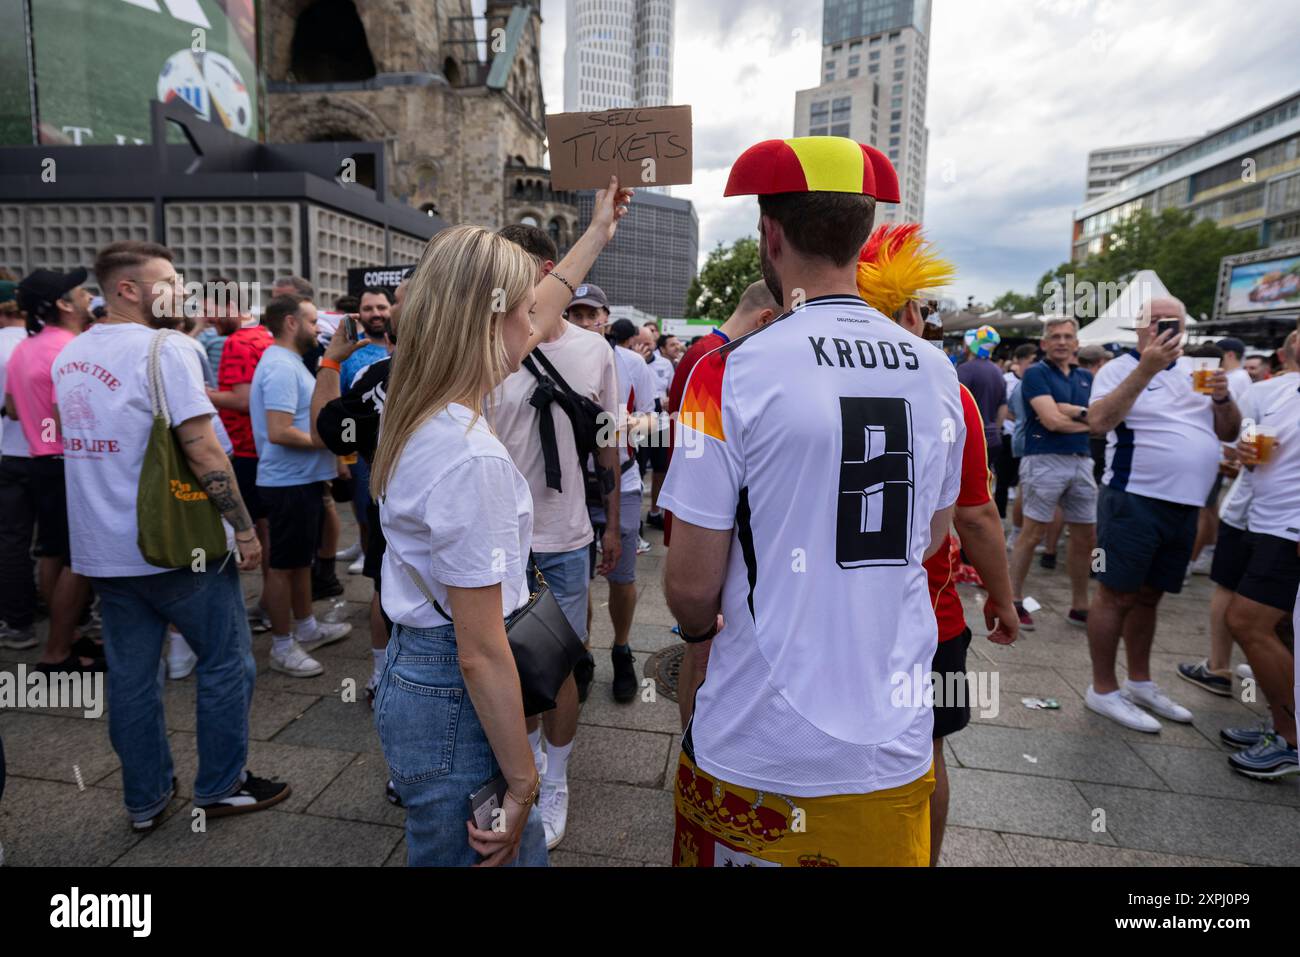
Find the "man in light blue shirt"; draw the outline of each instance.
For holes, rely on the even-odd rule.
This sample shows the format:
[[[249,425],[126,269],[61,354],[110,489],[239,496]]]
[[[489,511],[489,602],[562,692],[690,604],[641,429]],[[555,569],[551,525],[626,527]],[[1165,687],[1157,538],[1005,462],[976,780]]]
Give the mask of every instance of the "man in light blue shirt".
[[[298,678],[322,674],[324,668],[307,653],[345,636],[352,630],[349,624],[319,624],[311,611],[311,566],[316,553],[327,481],[337,474],[333,455],[313,432],[310,420],[311,397],[316,383],[301,359],[315,344],[316,309],[311,303],[294,296],[278,296],[270,301],[261,320],[275,339],[262,355],[250,385],[249,412],[258,461],[256,486],[268,513],[270,537],[269,567],[262,601],[272,624],[271,668]]]

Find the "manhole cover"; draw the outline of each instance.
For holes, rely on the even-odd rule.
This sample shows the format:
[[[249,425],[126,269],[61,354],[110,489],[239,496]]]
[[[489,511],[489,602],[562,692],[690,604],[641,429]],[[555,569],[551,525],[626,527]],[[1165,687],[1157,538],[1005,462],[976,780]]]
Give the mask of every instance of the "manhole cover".
[[[678,700],[678,686],[680,669],[686,648],[685,644],[679,643],[653,654],[646,662],[644,674],[655,679],[657,693],[674,701]]]

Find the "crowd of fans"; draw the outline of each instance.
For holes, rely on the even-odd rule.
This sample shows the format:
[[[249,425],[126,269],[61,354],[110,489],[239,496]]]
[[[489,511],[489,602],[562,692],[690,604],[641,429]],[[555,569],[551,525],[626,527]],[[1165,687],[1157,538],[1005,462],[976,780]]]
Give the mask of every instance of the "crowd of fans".
[[[1233,770],[1263,780],[1297,773],[1291,621],[1300,580],[1300,378],[1295,335],[1261,358],[1232,338],[1185,348],[1185,311],[1177,299],[1150,300],[1135,323],[1136,350],[1080,347],[1074,318],[1047,317],[1041,340],[994,352],[986,335],[955,365],[929,343],[921,289],[878,280],[901,257],[939,264],[915,228],[871,230],[875,202],[890,186],[772,192],[746,186],[747,152],[727,192],[759,194],[762,272],[720,327],[692,342],[612,316],[607,295],[585,277],[628,211],[628,190],[601,190],[589,228],[563,257],[542,229],[454,227],[437,234],[406,281],[320,306],[307,279],[284,276],[256,311],[219,276],[190,304],[169,248],[141,241],[110,244],[94,260],[95,301],[84,268],[0,282],[0,383],[5,407],[0,463],[0,647],[35,648],[37,616],[50,617],[37,671],[108,673],[109,717],[131,828],[153,830],[177,787],[163,714],[162,682],[195,675],[199,763],[193,802],[209,816],[254,812],[286,799],[291,785],[247,768],[254,634],[269,633],[269,667],[295,679],[324,673],[314,651],[350,636],[352,624],[317,618],[312,604],[342,593],[335,562],[374,581],[368,626],[374,666],[366,690],[390,775],[386,798],[405,809],[410,864],[541,864],[565,836],[579,712],[601,669],[590,649],[593,579],[605,577],[612,634],[608,693],[626,706],[642,688],[631,646],[645,525],[665,530],[665,593],[686,647],[678,685],[684,739],[676,778],[676,864],[933,864],[941,849],[949,791],[941,741],[971,720],[968,700],[899,704],[884,689],[915,665],[945,688],[964,682],[971,635],[955,583],[980,584],[988,640],[1009,644],[1038,625],[1024,591],[1032,561],[1051,571],[1064,536],[1071,598],[1064,620],[1086,633],[1093,671],[1086,707],[1128,728],[1153,733],[1194,716],[1160,689],[1150,654],[1162,598],[1199,572],[1213,580],[1207,657],[1175,672],[1211,695],[1233,695],[1232,649],[1239,646],[1272,714],[1265,726],[1223,728]],[[188,477],[173,492],[207,500],[222,517],[227,549],[173,569],[146,560],[140,477],[161,436]],[[547,712],[525,716],[506,626],[540,574],[585,650]],[[500,774],[499,827],[467,822],[465,796]],[[338,507],[351,507],[360,537],[341,550]],[[240,571],[261,577],[256,600],[247,605]]]

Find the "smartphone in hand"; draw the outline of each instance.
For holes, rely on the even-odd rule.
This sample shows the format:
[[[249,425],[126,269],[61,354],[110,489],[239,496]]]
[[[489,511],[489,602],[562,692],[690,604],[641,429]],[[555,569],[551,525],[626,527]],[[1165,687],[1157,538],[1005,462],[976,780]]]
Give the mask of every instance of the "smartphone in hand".
[[[1162,319],[1157,322],[1157,338],[1163,337],[1166,333],[1171,332],[1178,333],[1180,325],[1180,320],[1176,319]]]
[[[503,807],[508,784],[503,774],[498,775],[484,783],[469,794],[469,809],[471,818],[478,829],[486,831],[491,830],[495,820],[495,812]]]

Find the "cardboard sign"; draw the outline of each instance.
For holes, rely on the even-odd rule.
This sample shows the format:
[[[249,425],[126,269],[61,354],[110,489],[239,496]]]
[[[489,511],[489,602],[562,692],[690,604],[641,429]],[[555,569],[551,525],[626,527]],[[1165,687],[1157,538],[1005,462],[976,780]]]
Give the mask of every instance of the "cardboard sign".
[[[662,107],[621,109],[597,112],[550,114],[546,119],[550,156],[552,189],[571,190],[607,187],[611,175],[617,175],[621,186],[632,188],[692,183],[692,132],[691,109],[688,105]]]

